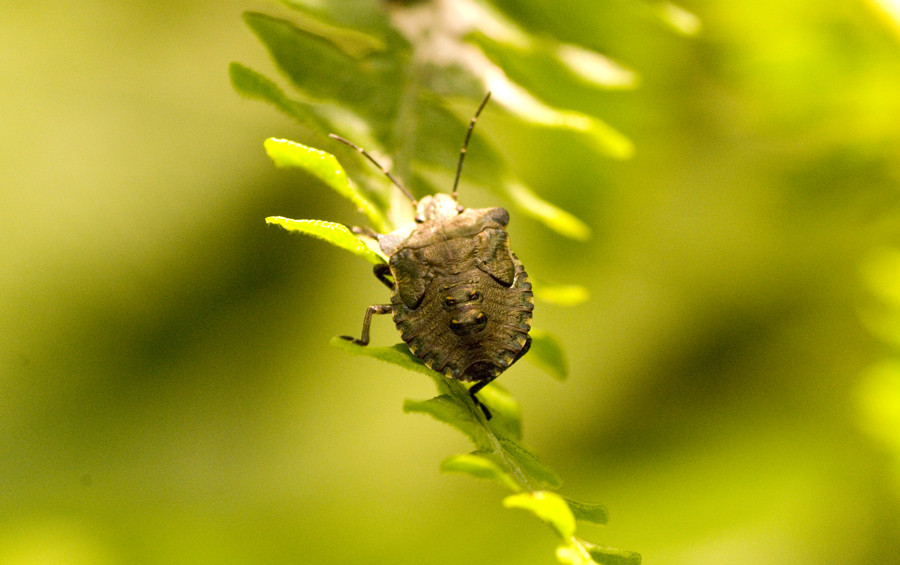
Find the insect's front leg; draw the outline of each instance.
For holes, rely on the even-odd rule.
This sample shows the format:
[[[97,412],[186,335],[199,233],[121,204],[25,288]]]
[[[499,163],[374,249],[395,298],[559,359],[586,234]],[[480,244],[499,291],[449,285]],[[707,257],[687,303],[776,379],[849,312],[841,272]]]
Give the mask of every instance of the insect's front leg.
[[[369,341],[369,331],[371,320],[373,314],[390,314],[393,310],[393,306],[389,304],[384,304],[380,305],[372,305],[367,308],[364,319],[361,336],[359,339],[344,335],[339,337],[363,346],[368,345]]]
[[[393,276],[389,265],[383,263],[375,265],[373,271],[376,277],[384,284],[390,289],[393,289],[394,284],[393,281]]]
[[[357,235],[361,235],[367,237],[377,240],[381,237],[382,234],[380,234],[371,228],[364,226],[362,227],[354,226],[350,228],[353,233]]]

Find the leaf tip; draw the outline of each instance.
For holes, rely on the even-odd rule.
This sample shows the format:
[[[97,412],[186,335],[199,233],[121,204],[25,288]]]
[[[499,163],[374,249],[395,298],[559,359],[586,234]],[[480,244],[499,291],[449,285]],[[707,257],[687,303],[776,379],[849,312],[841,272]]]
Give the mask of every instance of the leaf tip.
[[[550,333],[535,329],[531,329],[532,345],[526,358],[533,364],[542,369],[556,379],[561,381],[567,379],[569,372],[569,366],[567,356],[560,340]]]
[[[511,495],[503,499],[503,506],[509,508],[518,508],[529,510],[542,520],[546,522],[564,539],[571,538],[575,532],[575,519],[565,500],[557,494],[546,491],[537,491],[535,492],[528,492]]]

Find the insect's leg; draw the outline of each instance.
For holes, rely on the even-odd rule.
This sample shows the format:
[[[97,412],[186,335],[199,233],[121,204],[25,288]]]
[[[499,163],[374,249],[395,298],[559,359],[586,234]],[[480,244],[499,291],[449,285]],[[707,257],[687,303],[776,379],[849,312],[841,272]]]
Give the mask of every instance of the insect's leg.
[[[492,382],[497,376],[478,382],[469,389],[469,393],[474,402],[483,412],[488,420],[492,419],[492,414],[485,404],[481,402],[476,395],[479,391]],[[527,336],[526,341],[522,349],[510,363],[510,366],[522,357],[530,349],[531,343],[531,337]]]
[[[371,319],[373,314],[387,314],[392,313],[393,309],[392,305],[388,304],[382,305],[372,305],[367,308],[364,319],[361,336],[359,339],[354,338],[351,336],[339,336],[342,338],[363,346],[368,345],[369,341],[369,330]]]
[[[377,240],[381,234],[380,234],[371,228],[367,227],[363,227],[353,226],[351,228],[351,232],[357,235],[360,235],[372,238]]]
[[[492,418],[492,414],[485,404],[481,402],[479,398],[476,395],[479,391],[492,382],[497,376],[492,377],[492,378],[478,382],[469,389],[469,394],[476,406],[480,408],[488,421]]]
[[[387,277],[392,276],[391,271],[389,265],[381,263],[374,266],[373,271],[376,277],[389,288],[392,289],[394,288],[393,280]]]

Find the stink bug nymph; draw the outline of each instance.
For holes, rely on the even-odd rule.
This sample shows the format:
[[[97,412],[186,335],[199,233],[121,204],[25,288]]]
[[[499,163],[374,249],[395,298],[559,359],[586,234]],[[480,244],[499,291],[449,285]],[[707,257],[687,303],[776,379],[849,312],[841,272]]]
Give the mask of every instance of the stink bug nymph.
[[[375,314],[392,314],[393,320],[412,353],[433,370],[460,381],[475,383],[468,392],[489,420],[492,414],[475,395],[526,353],[531,345],[530,331],[534,304],[530,281],[522,264],[510,249],[506,228],[510,216],[504,208],[467,209],[457,202],[457,189],[469,141],[477,119],[491,96],[488,92],[470,122],[460,153],[452,193],[427,196],[417,202],[410,192],[369,154],[353,143],[333,134],[333,138],[354,148],[375,165],[409,198],[416,210],[415,221],[388,234],[374,234],[389,263],[375,266],[374,275],[392,290],[391,303],[371,305],[366,311],[360,338],[340,336],[361,345],[368,345],[371,318]]]

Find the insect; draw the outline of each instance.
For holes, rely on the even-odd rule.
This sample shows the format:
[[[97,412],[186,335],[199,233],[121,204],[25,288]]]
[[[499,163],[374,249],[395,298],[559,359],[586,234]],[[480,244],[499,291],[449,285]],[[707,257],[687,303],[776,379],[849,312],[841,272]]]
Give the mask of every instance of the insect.
[[[467,149],[476,121],[490,98],[488,91],[470,122],[460,151],[452,194],[437,193],[417,201],[402,184],[363,149],[335,134],[330,137],[355,149],[376,166],[409,198],[416,210],[415,221],[388,234],[373,234],[390,263],[374,266],[374,275],[392,291],[390,304],[375,304],[366,309],[360,338],[340,336],[360,345],[368,345],[371,317],[377,314],[391,314],[403,340],[414,355],[430,368],[450,378],[475,383],[469,389],[470,396],[490,420],[491,412],[475,395],[524,355],[531,346],[530,330],[534,303],[530,280],[522,264],[510,249],[506,228],[510,216],[504,208],[467,209],[457,203],[457,189]]]

